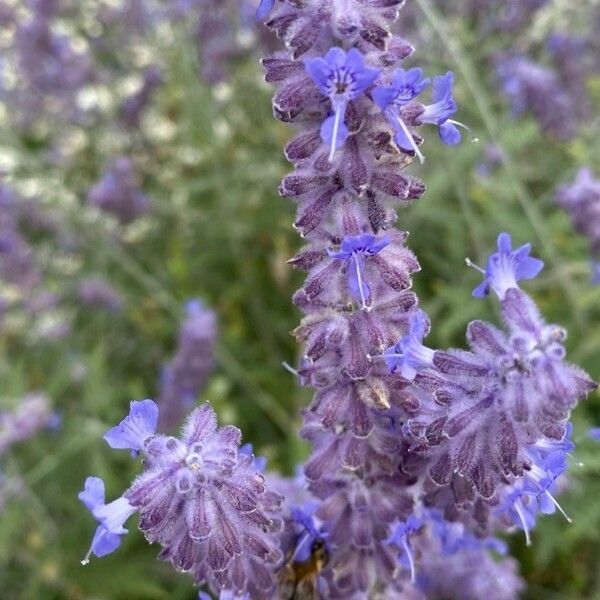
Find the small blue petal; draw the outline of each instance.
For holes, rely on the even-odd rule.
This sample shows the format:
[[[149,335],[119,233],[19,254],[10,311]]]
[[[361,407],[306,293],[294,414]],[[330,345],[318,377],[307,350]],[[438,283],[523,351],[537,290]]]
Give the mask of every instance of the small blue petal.
[[[261,0],[260,4],[257,9],[256,13],[256,17],[257,21],[263,21],[268,15],[272,10],[274,6],[275,0]]]
[[[447,121],[438,127],[439,136],[442,142],[447,145],[457,145],[461,142],[462,136],[458,128],[452,123]]]
[[[130,405],[130,412],[128,416],[105,434],[104,438],[110,447],[116,449],[129,449],[135,452],[140,451],[145,440],[156,432],[158,417],[158,406],[151,400],[145,400],[143,401],[133,401]]]

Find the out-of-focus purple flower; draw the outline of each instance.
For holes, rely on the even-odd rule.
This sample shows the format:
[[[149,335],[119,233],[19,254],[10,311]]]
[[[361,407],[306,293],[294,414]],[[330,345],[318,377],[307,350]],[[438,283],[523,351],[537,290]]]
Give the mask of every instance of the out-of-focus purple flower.
[[[600,442],[600,428],[591,428],[588,432],[588,436],[592,439],[596,441]]]
[[[151,66],[146,69],[143,74],[143,81],[140,89],[133,94],[127,97],[123,102],[120,109],[120,116],[123,122],[130,128],[134,128],[139,126],[142,114],[151,102],[154,95],[159,86],[163,83],[163,78],[160,69],[156,66]]]
[[[15,409],[11,411],[0,412],[0,455],[6,452],[13,444],[25,441],[33,436],[40,430],[48,426],[52,418],[52,414],[49,400],[44,394],[28,394],[20,400]]]
[[[165,430],[171,430],[180,424],[183,416],[189,409],[190,405],[195,401],[214,365],[214,348],[217,332],[216,315],[198,300],[190,300],[186,306],[186,318],[179,334],[178,346],[175,356],[165,367],[162,373],[158,403],[161,408],[161,427]]]
[[[118,425],[114,427],[105,434],[104,439],[111,448],[120,449],[130,449],[135,457],[141,451],[144,445],[145,441],[155,434],[157,426],[159,413],[157,405],[151,400],[147,399],[142,401],[134,401],[130,403],[130,411],[128,416]]]
[[[125,522],[136,510],[125,497],[121,497],[107,504],[105,502],[105,491],[103,479],[95,477],[88,477],[85,482],[85,489],[77,495],[99,523],[95,533],[89,550],[81,564],[87,564],[92,553],[98,557],[106,556],[116,550],[121,545],[121,537],[129,531],[123,527]]]
[[[113,288],[103,277],[87,277],[79,283],[77,291],[80,299],[83,303],[92,307],[101,308],[113,312],[117,312],[121,310],[123,306],[123,298],[120,293]]]
[[[592,171],[587,167],[579,170],[573,182],[559,186],[556,192],[556,202],[570,214],[574,229],[588,238],[593,259],[592,268],[592,282],[600,283],[600,225],[600,180],[594,178]]]
[[[576,110],[573,99],[569,95],[566,88],[555,73],[549,69],[523,56],[515,55],[506,55],[498,58],[497,63],[497,75],[503,92],[509,99],[514,114],[518,115],[528,111],[532,113],[544,131],[557,138],[563,140],[568,139],[573,136],[576,130]]]
[[[365,65],[363,56],[355,47],[346,52],[338,47],[333,47],[322,57],[305,59],[304,63],[306,70],[321,92],[329,98],[333,112],[333,116],[328,116],[322,124],[320,131],[322,140],[330,147],[329,161],[332,161],[335,153],[344,143],[349,134],[345,121],[345,115],[349,103],[364,93],[366,89],[372,85],[380,74],[380,70],[370,68]]]
[[[410,381],[414,379],[418,369],[433,367],[433,362],[434,350],[426,347],[421,343],[429,329],[429,321],[424,311],[418,310],[410,317],[409,333],[396,344],[384,351],[383,355],[386,364],[392,373],[398,372],[402,377]]]
[[[98,183],[91,188],[88,194],[88,202],[104,211],[114,214],[122,223],[127,224],[149,211],[150,207],[150,201],[139,189],[134,165],[131,159],[121,156],[114,160],[113,164],[104,174]]]
[[[531,245],[526,244],[513,251],[511,237],[508,233],[502,233],[498,236],[497,243],[498,251],[490,256],[484,274],[484,281],[473,290],[473,296],[483,298],[492,290],[496,293],[500,300],[504,299],[507,289],[518,289],[518,281],[531,279],[537,276],[544,266],[543,261],[529,256]]]
[[[78,105],[77,96],[82,89],[94,80],[95,76],[90,57],[85,53],[75,50],[73,42],[67,35],[56,33],[52,23],[57,11],[56,3],[41,2],[32,6],[31,15],[18,17],[11,46],[5,57],[14,68],[16,75],[15,84],[3,90],[3,96],[10,107],[9,117],[18,127],[28,130],[43,118],[49,118],[59,122],[81,120],[81,110]]]

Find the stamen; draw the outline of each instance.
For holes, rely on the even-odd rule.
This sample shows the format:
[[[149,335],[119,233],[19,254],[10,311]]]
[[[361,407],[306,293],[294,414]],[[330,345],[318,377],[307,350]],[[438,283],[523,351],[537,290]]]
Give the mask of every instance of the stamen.
[[[357,276],[359,290],[363,309],[367,308],[366,300],[363,288],[363,282],[361,274],[360,264],[359,263],[357,254],[353,254],[353,258],[356,272]]]
[[[297,377],[299,377],[299,372],[290,365],[286,361],[282,361],[281,366],[289,372]]]
[[[466,259],[465,257],[465,263],[467,267],[473,268],[481,273],[485,275],[486,271],[475,263],[471,261],[471,259],[467,257]]]
[[[407,541],[406,536],[404,536],[402,541],[402,545],[407,556],[409,563],[411,575],[411,581],[413,584],[416,580],[415,567],[411,549],[410,548]]]
[[[407,137],[407,138],[417,157],[421,163],[424,163],[425,159],[424,155],[422,154],[414,140],[413,136],[404,122],[397,114],[392,115],[395,117],[400,127],[403,131]]]
[[[517,513],[521,521],[522,525],[525,535],[526,541],[526,545],[529,546],[531,545],[531,540],[529,530],[527,526],[520,499],[515,502],[514,506]]]
[[[560,512],[567,521],[568,523],[572,523],[572,520],[566,513],[557,501],[548,490],[545,493],[555,506]]]
[[[465,130],[470,132],[472,131],[470,127],[461,122],[452,119],[448,119],[447,122],[451,123],[456,126],[465,129]],[[471,140],[472,143],[476,143],[480,141],[478,137],[472,137]]]
[[[333,132],[331,145],[330,152],[328,159],[329,163],[333,162],[334,157],[337,147],[337,137],[339,129],[340,121],[342,117],[344,110],[343,112],[339,106],[335,113]]]

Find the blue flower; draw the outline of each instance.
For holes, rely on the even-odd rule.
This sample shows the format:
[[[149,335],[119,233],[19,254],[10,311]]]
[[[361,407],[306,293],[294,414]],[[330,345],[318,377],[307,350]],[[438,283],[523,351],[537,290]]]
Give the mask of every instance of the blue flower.
[[[401,339],[398,343],[384,351],[384,359],[391,373],[399,372],[403,378],[411,381],[414,379],[419,368],[424,368],[431,367],[434,353],[434,350],[428,348],[421,343],[428,330],[429,324],[427,316],[423,311],[419,310],[411,316],[409,324],[409,331],[407,335]]]
[[[453,91],[454,75],[450,70],[443,76],[434,77],[432,96],[434,103],[426,106],[424,111],[420,118],[423,123],[431,123],[437,125],[440,138],[444,144],[455,145],[460,143],[462,135],[456,126],[456,122],[449,118],[457,111],[457,107],[453,97]]]
[[[99,523],[94,536],[89,550],[81,564],[87,564],[92,553],[99,558],[111,553],[121,545],[121,537],[129,531],[123,527],[125,521],[137,510],[131,506],[126,498],[120,497],[109,504],[105,504],[105,489],[103,480],[96,477],[88,477],[85,482],[85,488],[78,496]]]
[[[321,126],[321,139],[331,148],[329,158],[331,162],[336,150],[341,147],[349,134],[345,121],[345,113],[349,102],[357,98],[376,80],[380,73],[379,69],[372,69],[365,67],[363,55],[355,48],[350,49],[347,53],[339,47],[332,47],[324,57],[310,58],[304,61],[306,70],[317,86],[320,91],[330,99],[334,114],[326,119]]]
[[[591,428],[588,432],[588,436],[592,439],[596,441],[600,442],[600,428]]]
[[[529,256],[531,245],[526,244],[513,251],[511,237],[508,233],[501,233],[497,239],[498,251],[490,256],[485,271],[477,267],[485,276],[483,282],[473,290],[473,297],[484,298],[492,288],[499,298],[503,300],[507,290],[513,288],[518,288],[517,281],[531,279],[537,276],[544,266],[543,261]]]
[[[499,514],[506,513],[515,526],[519,527],[524,531],[527,545],[531,545],[530,531],[535,527],[538,508],[537,500],[535,495],[528,494],[524,489],[519,488],[512,491],[505,497],[503,502],[497,510]]]
[[[132,449],[132,456],[136,456],[141,450],[146,439],[155,434],[158,420],[158,406],[151,400],[147,399],[142,401],[134,401],[130,403],[130,414],[116,426],[109,430],[104,436],[105,440],[111,448],[118,449]]]
[[[246,456],[251,457],[253,462],[253,468],[257,471],[262,473],[265,471],[267,463],[267,458],[262,456],[254,456],[253,447],[252,443],[247,443],[239,448],[239,453]]]
[[[373,92],[373,100],[384,113],[394,131],[394,141],[399,147],[408,152],[414,152],[422,163],[424,158],[406,124],[400,116],[401,107],[416,98],[430,84],[430,78],[422,78],[423,72],[421,68],[413,68],[408,70],[400,69],[395,71],[391,86],[379,86]]]
[[[361,300],[363,309],[367,307],[367,302],[370,298],[370,289],[364,278],[364,262],[365,256],[371,256],[377,254],[387,246],[391,241],[385,236],[380,238],[371,234],[361,234],[356,236],[349,236],[344,238],[340,246],[340,251],[334,251],[328,250],[329,256],[336,259],[349,261],[348,272],[348,283],[351,294],[357,299]]]
[[[412,68],[408,70],[400,68],[395,71],[392,81],[391,86],[379,86],[374,89],[372,96],[374,101],[383,112],[392,107],[401,107],[414,99],[424,91],[431,81],[430,78],[423,78],[423,70],[420,68]]]
[[[301,530],[291,562],[305,562],[309,560],[315,542],[320,541],[325,543],[327,535],[323,527],[323,522],[316,516],[316,512],[321,503],[314,501],[309,501],[301,506],[292,506],[291,511],[292,518]]]
[[[275,4],[275,0],[261,0],[261,1],[256,11],[256,21],[263,21],[269,14],[272,10]]]
[[[591,279],[592,283],[596,285],[600,285],[600,262],[596,261],[592,261],[591,266],[592,273],[592,277]]]
[[[421,529],[425,522],[424,518],[414,515],[410,515],[405,522],[399,522],[395,525],[391,534],[386,541],[389,544],[393,544],[402,550],[401,563],[408,567],[411,573],[411,581],[415,582],[416,579],[414,559],[409,539],[411,535]]]

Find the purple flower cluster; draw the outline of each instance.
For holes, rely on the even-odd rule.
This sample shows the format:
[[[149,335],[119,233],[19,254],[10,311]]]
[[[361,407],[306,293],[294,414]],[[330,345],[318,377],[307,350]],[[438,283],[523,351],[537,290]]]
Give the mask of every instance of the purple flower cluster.
[[[98,276],[84,278],[78,285],[77,293],[80,300],[85,304],[91,307],[103,309],[113,312],[117,312],[121,310],[124,302],[123,298],[119,292],[113,288],[111,284],[103,278]]]
[[[217,332],[216,315],[197,300],[190,300],[185,307],[187,315],[180,332],[177,351],[174,357],[162,372],[158,402],[161,414],[161,425],[162,429],[169,431],[177,427],[196,399],[214,366],[214,346]]]
[[[19,128],[29,129],[36,124],[41,116],[62,120],[80,120],[82,114],[77,98],[80,91],[94,81],[95,76],[90,56],[85,52],[76,50],[72,39],[66,35],[57,33],[52,24],[60,9],[59,2],[31,2],[29,14],[16,11],[11,14],[10,41],[11,47],[5,55],[16,75],[14,82],[0,80],[0,98],[10,104],[9,116]]]
[[[496,526],[491,508],[503,500],[512,506],[517,498],[513,493],[537,497],[550,490],[553,482],[566,467],[565,456],[573,447],[566,436],[568,415],[578,402],[596,387],[594,383],[581,369],[565,362],[565,329],[544,322],[533,300],[518,287],[517,281],[534,277],[542,267],[541,261],[529,257],[529,244],[512,251],[510,236],[502,233],[498,239],[498,250],[490,259],[484,273],[484,282],[473,291],[477,297],[493,289],[500,301],[506,333],[483,321],[474,321],[469,324],[467,337],[471,350],[434,351],[416,367],[417,373],[413,383],[415,398],[415,414],[406,421],[404,429],[409,438],[414,473],[426,471],[423,487],[425,504],[439,508],[448,519],[462,519],[483,532]],[[543,513],[551,498],[544,496]],[[422,344],[417,337],[413,345]]]
[[[570,214],[574,229],[588,239],[592,256],[593,283],[600,283],[600,180],[594,179],[592,171],[588,168],[582,168],[578,173],[574,181],[570,184],[560,186],[557,191],[556,196],[557,203]]]
[[[4,454],[13,444],[22,442],[32,437],[40,430],[51,425],[55,419],[51,411],[50,403],[47,397],[41,394],[30,394],[22,398],[14,410],[0,412],[0,455]]]
[[[134,163],[130,158],[122,156],[116,158],[111,166],[103,175],[99,182],[90,189],[88,195],[88,203],[95,206],[108,213],[112,214],[123,224],[129,223],[150,210],[150,202],[147,196],[139,189]]]
[[[263,476],[256,467],[253,455],[239,448],[241,433],[237,428],[230,426],[218,428],[214,411],[205,403],[191,413],[182,429],[180,438],[156,434],[158,407],[152,400],[131,403],[129,416],[105,434],[105,441],[113,448],[131,450],[134,456],[140,454],[144,457],[144,471],[120,497],[106,504],[103,480],[89,476],[79,497],[96,519],[98,526],[89,551],[83,562],[88,562],[90,555],[103,556],[113,551],[120,545],[122,536],[128,532],[123,525],[132,514],[139,513],[139,527],[148,541],[163,546],[159,558],[170,562],[178,571],[191,573],[198,585],[207,585],[215,592],[226,590],[237,596],[248,594],[253,598],[270,598],[275,584],[275,572],[283,558],[276,533],[281,528],[280,511],[281,497],[268,489]]]
[[[571,94],[569,88],[555,71],[523,55],[502,55],[497,62],[497,75],[503,92],[509,100],[514,114],[520,115],[526,112],[532,113],[544,131],[560,140],[570,139],[576,133],[578,121],[578,96]]]

